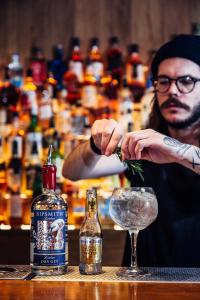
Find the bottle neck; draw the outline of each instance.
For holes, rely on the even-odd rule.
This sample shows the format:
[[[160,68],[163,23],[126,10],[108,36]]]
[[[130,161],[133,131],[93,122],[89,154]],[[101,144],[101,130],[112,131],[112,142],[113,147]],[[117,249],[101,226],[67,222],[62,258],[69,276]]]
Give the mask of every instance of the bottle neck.
[[[86,211],[86,215],[90,216],[88,217],[93,217],[98,216],[97,203],[97,198],[96,189],[92,189],[87,191],[87,198]]]
[[[42,168],[43,187],[43,192],[46,193],[54,193],[56,188],[56,166],[52,165],[44,165]]]

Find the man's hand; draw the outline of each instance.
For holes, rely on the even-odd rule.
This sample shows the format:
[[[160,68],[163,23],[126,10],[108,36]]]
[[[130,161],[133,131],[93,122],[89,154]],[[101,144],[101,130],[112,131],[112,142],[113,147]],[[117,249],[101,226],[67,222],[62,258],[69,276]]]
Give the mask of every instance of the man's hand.
[[[122,159],[138,160],[142,159],[143,160],[148,160],[157,163],[165,163],[180,162],[183,158],[184,153],[192,146],[190,145],[181,143],[177,140],[159,133],[154,130],[150,129],[146,129],[138,131],[127,133],[124,138],[122,142],[121,148],[122,152]]]
[[[102,154],[109,156],[115,152],[116,148],[121,141],[123,136],[124,136],[124,130],[123,126],[119,123],[112,119],[104,119],[100,120],[96,120],[93,124],[92,128],[91,129],[91,134],[93,138],[95,145],[100,149]]]

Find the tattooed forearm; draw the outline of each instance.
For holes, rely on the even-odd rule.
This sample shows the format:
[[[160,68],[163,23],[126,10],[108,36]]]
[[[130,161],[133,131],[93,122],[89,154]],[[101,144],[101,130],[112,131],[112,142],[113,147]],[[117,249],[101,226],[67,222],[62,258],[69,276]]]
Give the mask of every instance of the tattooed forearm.
[[[195,147],[195,151],[198,158],[200,159],[200,149],[196,148]]]
[[[186,151],[192,147],[191,145],[185,144],[182,143],[177,140],[167,136],[166,135],[163,139],[164,143],[169,146],[175,148],[176,148],[176,153],[179,154],[183,155]]]
[[[196,166],[198,169],[200,165],[200,149],[195,147],[194,146],[195,158],[193,155],[192,162],[192,166],[194,170]]]
[[[167,136],[166,135],[163,139],[164,144],[172,148],[174,151],[180,158],[179,162],[185,166],[191,169],[198,174],[200,174],[200,148],[198,148],[195,146],[188,144],[181,143],[181,142],[177,140]]]

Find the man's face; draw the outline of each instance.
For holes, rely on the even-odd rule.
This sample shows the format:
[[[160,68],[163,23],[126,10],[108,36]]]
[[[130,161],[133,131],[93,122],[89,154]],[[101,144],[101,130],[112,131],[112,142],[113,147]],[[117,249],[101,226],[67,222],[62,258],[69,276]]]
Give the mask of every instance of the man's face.
[[[196,82],[196,83],[192,92],[185,94],[180,92],[177,87],[174,80],[172,81],[168,91],[163,94],[157,92],[157,98],[160,111],[163,117],[167,123],[170,127],[179,128],[185,128],[191,125],[198,120],[200,120],[200,82]],[[161,62],[158,69],[158,76],[165,76],[174,79],[183,76],[189,76],[200,79],[200,67],[195,63],[187,59],[181,58],[169,58]]]

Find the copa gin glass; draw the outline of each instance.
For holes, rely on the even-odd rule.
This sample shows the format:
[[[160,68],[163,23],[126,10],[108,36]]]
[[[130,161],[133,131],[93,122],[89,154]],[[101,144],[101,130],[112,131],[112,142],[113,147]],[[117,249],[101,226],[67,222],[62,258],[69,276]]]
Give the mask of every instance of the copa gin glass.
[[[117,273],[118,276],[127,277],[131,277],[145,274],[144,270],[138,267],[137,262],[137,255],[136,251],[137,245],[137,238],[139,231],[145,228],[151,224],[156,218],[158,213],[158,208],[157,199],[153,190],[151,187],[129,187],[127,188],[115,188],[112,194],[110,201],[109,210],[111,218],[120,226],[124,229],[129,231],[129,233],[131,240],[131,266],[127,268],[120,269]]]

